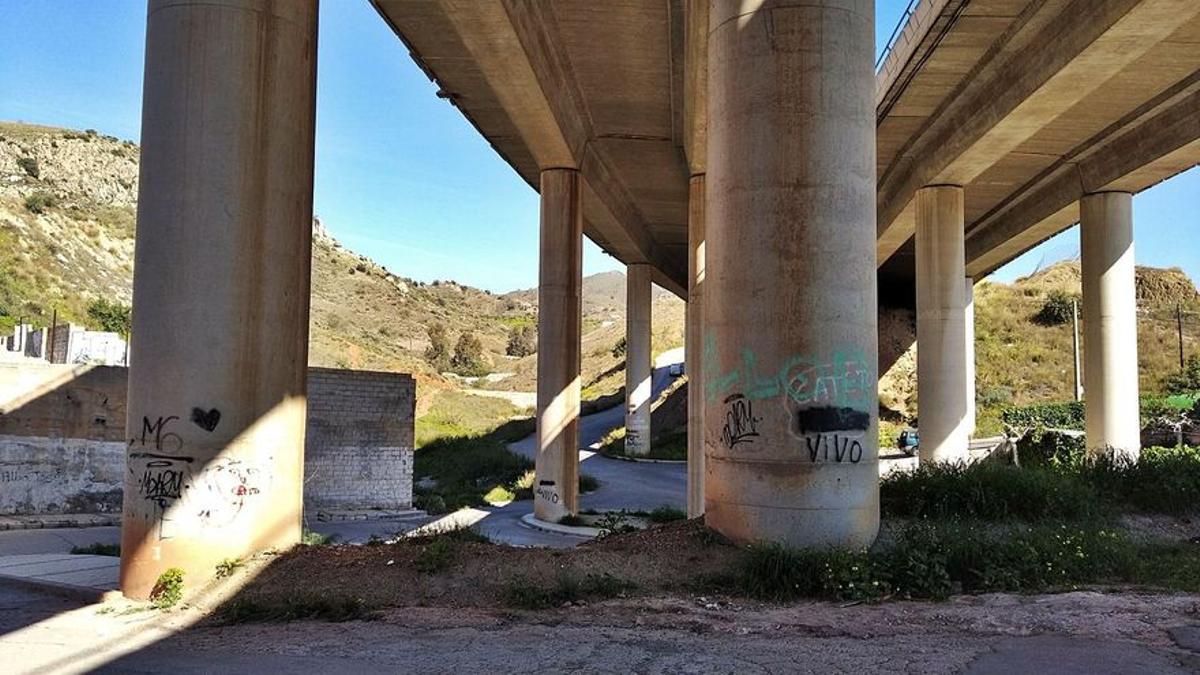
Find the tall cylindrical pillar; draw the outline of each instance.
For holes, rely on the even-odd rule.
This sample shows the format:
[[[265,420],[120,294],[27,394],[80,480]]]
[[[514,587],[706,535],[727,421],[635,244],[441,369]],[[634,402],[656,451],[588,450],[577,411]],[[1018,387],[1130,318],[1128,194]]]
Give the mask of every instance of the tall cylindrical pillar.
[[[705,522],[736,541],[772,540],[795,546],[867,546],[878,531],[877,365],[875,87],[873,64],[873,0],[715,0],[710,8],[707,156],[707,228],[704,357],[706,467]]]
[[[537,453],[535,459],[534,516],[544,521],[553,522],[577,511],[578,492],[579,439],[582,257],[582,222],[580,176],[576,169],[543,169],[540,179],[540,233],[537,392]]]
[[[1087,447],[1090,453],[1110,453],[1119,458],[1136,460],[1140,453],[1140,430],[1134,246],[1133,241],[1132,196],[1124,191],[1085,195],[1080,201],[1081,263],[1082,270],[1085,426]]]
[[[687,473],[687,512],[690,519],[704,514],[705,453],[703,416],[704,408],[704,383],[702,369],[704,322],[705,255],[705,174],[699,174],[691,177],[689,188],[688,235],[689,258],[688,263],[688,294],[686,307],[685,346],[685,370],[688,378]]]
[[[183,569],[190,585],[202,582],[220,561],[268,548],[284,548],[299,541],[301,524],[313,180],[317,14],[316,0],[284,3],[261,0],[151,0],[148,13],[130,373],[127,405],[128,469],[125,481],[120,582],[126,596],[145,599],[161,573],[174,566]]]
[[[652,381],[651,328],[651,265],[639,263],[627,265],[626,346],[626,397],[625,420],[626,435],[624,441],[625,452],[630,455],[644,455],[649,453],[651,441],[651,403]]]
[[[966,386],[966,403],[967,407],[966,422],[966,432],[969,438],[975,433],[977,418],[976,385],[975,341],[974,278],[965,277],[964,298],[965,306],[964,310]]]
[[[968,435],[967,373],[964,224],[963,189],[958,186],[933,186],[918,190],[916,197],[916,287],[918,426],[920,437],[919,458],[921,462],[944,462],[965,461],[967,457]]]

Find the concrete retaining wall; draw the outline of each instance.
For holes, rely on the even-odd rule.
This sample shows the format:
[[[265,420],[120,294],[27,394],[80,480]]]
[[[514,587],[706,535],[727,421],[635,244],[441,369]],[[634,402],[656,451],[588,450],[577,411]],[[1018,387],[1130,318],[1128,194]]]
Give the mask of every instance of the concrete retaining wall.
[[[108,513],[119,511],[125,466],[125,409],[127,370],[122,367],[37,364],[0,364],[0,515],[75,513]],[[305,510],[402,509],[411,508],[415,385],[411,375],[314,368],[309,371],[309,413],[305,456]]]

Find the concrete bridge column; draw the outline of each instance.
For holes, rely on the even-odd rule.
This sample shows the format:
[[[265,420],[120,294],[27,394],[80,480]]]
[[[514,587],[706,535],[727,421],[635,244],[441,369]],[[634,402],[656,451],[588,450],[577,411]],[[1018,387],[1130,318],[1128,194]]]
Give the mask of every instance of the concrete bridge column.
[[[631,264],[627,266],[626,349],[626,405],[625,420],[626,434],[623,444],[628,455],[644,455],[649,453],[651,448],[651,403],[652,381],[651,318],[651,266],[647,264]]]
[[[535,461],[534,516],[552,523],[578,510],[581,316],[582,258],[582,215],[579,171],[572,169],[554,168],[541,171],[540,239],[537,386],[537,452]]]
[[[692,175],[689,186],[688,240],[689,252],[688,297],[686,307],[685,348],[685,369],[688,380],[688,422],[687,433],[688,453],[687,512],[690,519],[704,514],[705,448],[703,415],[704,409],[704,385],[701,356],[703,351],[704,316],[705,246],[705,174]]]
[[[1085,427],[1088,451],[1092,453],[1110,452],[1117,457],[1136,461],[1140,453],[1140,429],[1136,315],[1135,272],[1132,215],[1132,195],[1124,192],[1106,192],[1084,196],[1080,202],[1081,255],[1083,303]]]
[[[875,92],[873,65],[874,4],[872,0],[783,0],[749,3],[738,0],[716,0],[710,5],[708,68],[705,325],[703,340],[706,460],[705,522],[736,541],[775,540],[794,546],[867,546],[877,536],[878,522]]]
[[[916,286],[917,332],[918,420],[921,462],[952,462],[966,459],[968,443],[968,358],[966,316],[964,225],[964,200],[961,186],[942,186],[925,187],[916,194]]]
[[[975,339],[974,279],[970,277],[965,277],[965,316],[964,321],[965,327],[966,401],[967,405],[966,428],[968,439],[975,434],[977,419],[976,384]]]
[[[148,15],[130,372],[127,407],[128,466],[124,494],[120,585],[127,597],[146,598],[162,571],[181,567],[191,587],[211,576],[218,561],[298,543],[301,525],[313,181],[317,12],[316,0],[284,3],[247,0],[150,0]]]

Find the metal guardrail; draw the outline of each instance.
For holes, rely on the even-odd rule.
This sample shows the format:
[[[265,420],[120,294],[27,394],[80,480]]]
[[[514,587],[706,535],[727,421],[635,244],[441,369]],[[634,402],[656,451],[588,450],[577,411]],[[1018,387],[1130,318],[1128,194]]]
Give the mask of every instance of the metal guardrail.
[[[894,29],[883,50],[880,54],[875,63],[875,70],[877,74],[894,47],[896,41],[914,12],[917,4],[921,0],[910,0],[908,5]]]

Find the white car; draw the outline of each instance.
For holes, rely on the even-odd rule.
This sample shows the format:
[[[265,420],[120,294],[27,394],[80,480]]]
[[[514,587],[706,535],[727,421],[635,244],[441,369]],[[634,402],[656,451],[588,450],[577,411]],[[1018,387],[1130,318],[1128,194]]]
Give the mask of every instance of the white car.
[[[681,377],[684,373],[684,365],[681,363],[672,363],[668,368],[668,372],[671,377]]]

